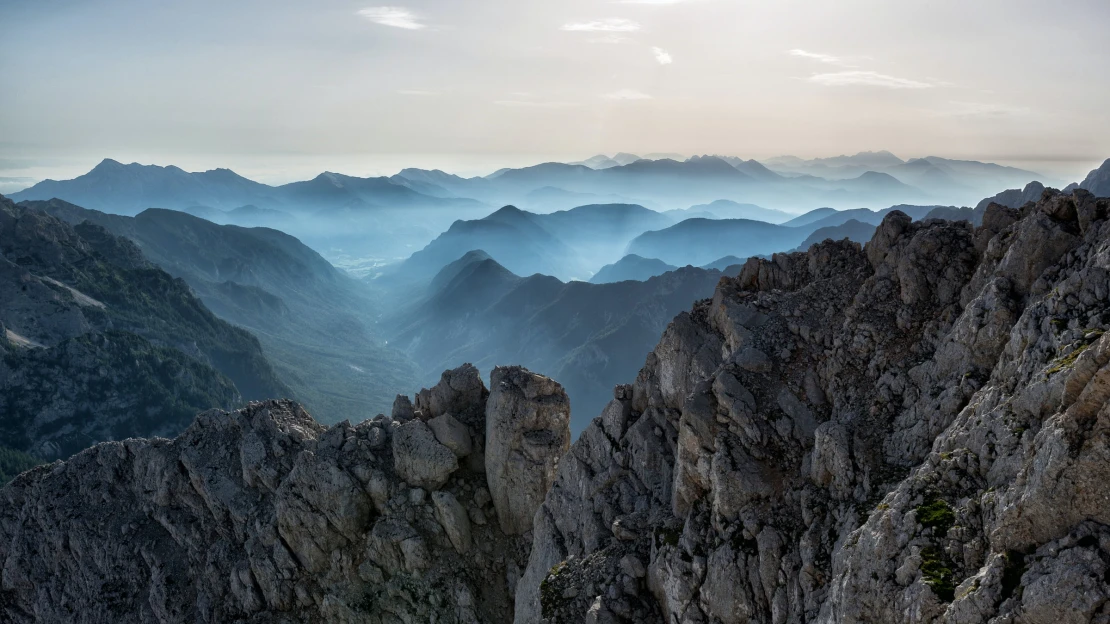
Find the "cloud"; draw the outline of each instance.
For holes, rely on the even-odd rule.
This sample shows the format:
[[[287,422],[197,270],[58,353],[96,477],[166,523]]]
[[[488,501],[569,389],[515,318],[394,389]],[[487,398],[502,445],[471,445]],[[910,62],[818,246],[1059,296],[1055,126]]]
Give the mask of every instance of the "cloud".
[[[397,93],[402,95],[417,96],[436,96],[441,94],[439,91],[407,89],[399,90],[398,89]]]
[[[653,47],[652,51],[658,63],[662,65],[667,65],[673,63],[673,59],[671,55],[666,51],[659,47]]]
[[[835,87],[846,86],[865,86],[895,89],[920,89],[933,88],[934,84],[891,76],[872,71],[865,71],[857,70],[818,74],[809,77],[808,81],[825,86]]]
[[[624,4],[660,5],[668,5],[683,3],[686,0],[619,0],[619,3]]]
[[[630,89],[621,89],[617,91],[603,95],[603,98],[611,100],[621,100],[625,101],[640,100],[646,100],[653,99],[653,96]]]
[[[790,55],[817,61],[822,63],[829,64],[838,65],[846,67],[855,67],[847,59],[827,54],[811,52],[800,49],[793,49],[788,52]]]
[[[641,29],[641,25],[634,21],[622,18],[607,18],[586,22],[565,23],[560,29],[565,31],[588,32],[634,32]]]
[[[1031,112],[1029,108],[992,103],[949,101],[950,108],[939,113],[944,116],[979,118],[992,118],[1015,117],[1027,115]]]
[[[493,103],[500,106],[512,107],[531,108],[566,108],[579,106],[579,104],[571,102],[553,101],[517,100],[498,100]]]
[[[417,30],[426,28],[425,24],[420,23],[415,15],[405,8],[384,6],[382,7],[371,7],[362,9],[358,11],[358,15],[375,23],[382,25],[411,30]]]
[[[632,39],[626,36],[614,33],[610,33],[590,40],[591,43],[612,44],[621,44],[630,42]]]

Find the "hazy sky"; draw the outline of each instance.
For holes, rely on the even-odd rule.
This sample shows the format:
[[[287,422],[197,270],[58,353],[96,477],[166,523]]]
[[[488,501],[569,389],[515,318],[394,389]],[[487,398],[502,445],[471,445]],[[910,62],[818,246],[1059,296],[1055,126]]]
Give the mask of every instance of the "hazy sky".
[[[436,166],[472,174],[549,158],[583,158],[601,151],[715,153],[757,158],[787,153],[810,157],[886,148],[903,157],[934,155],[985,159],[1077,175],[1110,155],[1110,1],[1104,0],[819,0],[388,0],[388,5],[356,0],[0,0],[0,176],[79,174],[105,156],[199,169],[225,165],[266,180],[281,181],[328,169],[354,174],[393,173],[403,165]]]

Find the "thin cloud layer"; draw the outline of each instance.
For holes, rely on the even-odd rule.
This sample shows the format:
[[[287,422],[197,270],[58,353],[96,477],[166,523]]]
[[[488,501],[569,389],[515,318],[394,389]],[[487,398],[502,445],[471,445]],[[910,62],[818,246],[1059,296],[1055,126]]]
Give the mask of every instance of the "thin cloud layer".
[[[668,5],[679,4],[688,0],[619,0],[619,3],[624,4],[658,5]]]
[[[808,81],[821,85],[833,87],[852,86],[864,86],[894,89],[926,89],[936,86],[929,83],[891,76],[872,71],[844,71],[830,73],[816,74],[808,78]]]
[[[576,22],[564,24],[560,30],[579,32],[633,32],[641,30],[641,25],[634,21],[622,18],[607,18],[585,22]]]
[[[667,65],[673,63],[673,57],[665,50],[659,47],[653,47],[652,51],[657,62],[662,65]]]
[[[951,108],[942,112],[941,115],[956,117],[995,118],[1015,117],[1027,115],[1031,112],[1028,107],[1010,106],[1004,104],[960,101],[952,101],[948,103]]]
[[[358,15],[376,24],[410,30],[417,30],[426,28],[425,24],[420,23],[415,15],[406,8],[384,6],[382,7],[370,7],[359,10]]]
[[[804,58],[827,64],[839,65],[849,67],[853,66],[844,58],[832,55],[812,52],[800,49],[791,49],[788,53],[793,56]]]
[[[579,106],[579,104],[571,102],[551,101],[552,102],[521,100],[497,100],[493,103],[499,106],[525,108],[566,108]]]
[[[610,100],[633,101],[654,99],[651,95],[630,89],[620,89],[620,90],[603,95],[603,98]]]

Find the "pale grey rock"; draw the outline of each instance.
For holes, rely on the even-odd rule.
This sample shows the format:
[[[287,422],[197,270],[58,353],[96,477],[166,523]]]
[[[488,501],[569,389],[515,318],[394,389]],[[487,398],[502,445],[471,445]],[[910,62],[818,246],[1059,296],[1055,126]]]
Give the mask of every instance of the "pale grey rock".
[[[434,434],[437,441],[448,448],[459,458],[467,457],[472,451],[471,437],[468,428],[449,414],[443,414],[427,421],[428,426]]]
[[[485,462],[489,489],[502,530],[509,534],[521,534],[531,529],[534,515],[554,479],[560,458],[566,453],[570,442],[569,432],[570,406],[566,393],[557,382],[519,367],[496,367],[491,374],[491,392],[487,404]]]
[[[464,554],[471,548],[471,533],[469,517],[467,513],[455,497],[448,491],[435,491],[431,497],[435,506],[437,519],[446,532],[456,551],[460,554]]]
[[[451,450],[438,441],[430,428],[422,420],[411,420],[399,426],[392,436],[392,446],[395,470],[400,478],[412,485],[433,490],[441,487],[458,467],[457,457]]]
[[[97,445],[63,463],[38,467],[0,490],[0,622],[228,622],[512,622],[514,594],[530,550],[527,538],[503,533],[495,522],[470,522],[492,506],[485,474],[456,464],[454,456],[420,419],[385,424],[384,418],[353,425],[345,421],[329,428],[318,424],[294,402],[258,402],[236,412],[205,412],[177,439],[132,440]],[[453,397],[453,409],[484,418],[486,394],[483,385],[477,393],[440,389],[430,395]],[[473,379],[468,368],[445,376],[448,380]],[[482,445],[484,426],[475,429],[474,445]],[[410,455],[430,449],[435,460]],[[430,493],[415,484],[440,488]]]

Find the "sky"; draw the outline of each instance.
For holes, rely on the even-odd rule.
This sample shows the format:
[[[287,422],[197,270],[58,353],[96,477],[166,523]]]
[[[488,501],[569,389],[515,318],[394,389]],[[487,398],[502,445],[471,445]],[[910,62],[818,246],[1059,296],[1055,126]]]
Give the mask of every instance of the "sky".
[[[904,158],[932,155],[994,161],[1077,179],[1110,155],[1110,3],[1105,0],[903,0],[557,0],[260,0],[0,0],[0,180],[73,177],[105,157],[198,170],[225,166],[265,182],[285,182],[328,170],[357,175],[388,175],[406,166],[435,167],[469,175],[549,160],[573,160],[617,151],[731,155],[754,159],[784,154],[813,157],[886,149]]]

